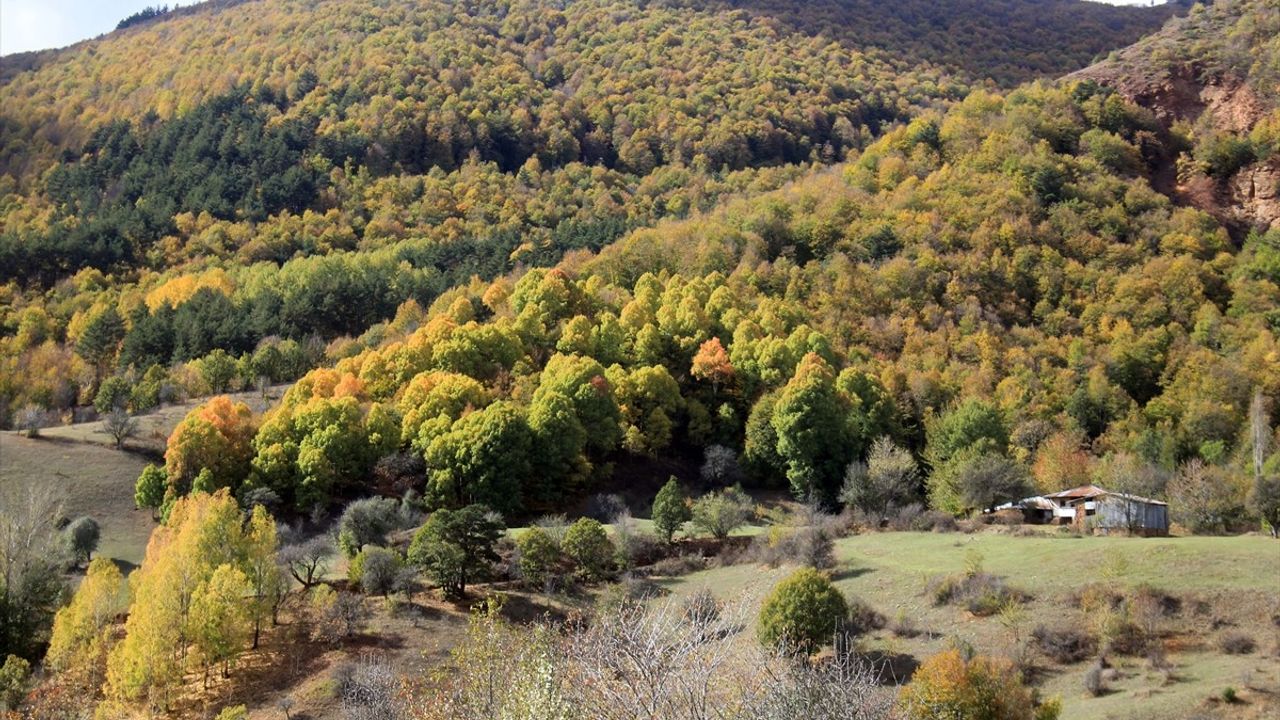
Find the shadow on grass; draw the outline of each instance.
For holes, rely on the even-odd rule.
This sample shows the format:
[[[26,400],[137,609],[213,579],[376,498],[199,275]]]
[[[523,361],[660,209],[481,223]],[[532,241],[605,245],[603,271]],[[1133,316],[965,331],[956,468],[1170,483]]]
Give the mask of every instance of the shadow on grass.
[[[834,581],[838,581],[857,578],[875,571],[874,568],[864,567],[844,567],[838,569],[832,573],[831,578]]]
[[[899,685],[907,683],[921,664],[913,655],[902,653],[893,653],[881,650],[877,650],[862,655],[863,659],[869,663],[876,674],[880,685]]]

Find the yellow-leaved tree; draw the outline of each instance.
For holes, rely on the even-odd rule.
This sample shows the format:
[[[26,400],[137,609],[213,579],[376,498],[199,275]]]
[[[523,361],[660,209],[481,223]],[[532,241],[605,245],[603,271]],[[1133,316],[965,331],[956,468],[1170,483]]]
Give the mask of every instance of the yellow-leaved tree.
[[[91,561],[86,575],[70,603],[59,611],[55,617],[45,665],[64,673],[85,673],[89,684],[95,684],[101,680],[98,674],[107,652],[110,639],[109,627],[113,619],[125,607],[124,579],[116,565],[110,560],[100,557]]]
[[[110,702],[129,704],[145,700],[153,709],[166,709],[191,659],[187,650],[196,642],[198,659],[208,663],[229,661],[229,655],[244,649],[245,641],[221,640],[212,644],[206,626],[212,616],[220,633],[234,624],[235,612],[229,620],[216,605],[237,593],[232,604],[243,609],[246,634],[251,627],[247,608],[254,592],[246,577],[248,551],[242,511],[228,490],[222,489],[212,494],[195,493],[175,502],[166,524],[153,531],[142,566],[129,578],[132,599],[123,639],[109,654],[105,694]]]

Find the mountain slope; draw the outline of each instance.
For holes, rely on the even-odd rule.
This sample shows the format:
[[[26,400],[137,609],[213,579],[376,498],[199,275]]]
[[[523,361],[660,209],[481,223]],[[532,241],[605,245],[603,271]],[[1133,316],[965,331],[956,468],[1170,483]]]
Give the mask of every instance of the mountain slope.
[[[1280,90],[1280,7],[1273,3],[1226,0],[1197,9],[1189,17],[1173,20],[1165,29],[1091,67],[1073,74],[1072,78],[1089,79],[1114,88],[1125,97],[1152,110],[1165,128],[1182,136],[1185,145],[1194,145],[1196,150],[1179,165],[1165,167],[1167,190],[1183,201],[1209,211],[1239,232],[1276,226],[1280,221],[1280,114],[1276,114]]]

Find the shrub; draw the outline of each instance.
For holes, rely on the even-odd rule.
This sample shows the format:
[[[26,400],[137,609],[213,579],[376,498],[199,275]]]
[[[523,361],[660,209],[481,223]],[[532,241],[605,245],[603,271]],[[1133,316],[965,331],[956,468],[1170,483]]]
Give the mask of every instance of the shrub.
[[[676,577],[706,569],[707,565],[706,561],[702,556],[695,554],[681,554],[660,560],[652,564],[649,569],[652,575],[668,577]]]
[[[819,569],[828,569],[835,566],[834,543],[829,533],[822,528],[812,527],[793,528],[775,525],[769,532],[753,537],[748,552],[748,557],[752,561],[774,567],[787,564],[806,565]]]
[[[832,639],[848,614],[848,606],[844,597],[825,574],[811,568],[801,568],[779,583],[765,600],[760,612],[758,635],[761,643],[767,647],[782,650],[786,652],[809,653]]]
[[[402,566],[400,555],[394,550],[377,546],[371,546],[361,551],[351,562],[348,575],[351,582],[360,586],[366,594],[377,594],[386,597],[395,589],[398,576]]]
[[[993,615],[1010,602],[1024,602],[1029,598],[1024,592],[1007,586],[1002,579],[981,571],[973,571],[963,573],[937,577],[931,580],[926,587],[926,591],[932,598],[935,605],[962,604],[975,615],[982,617]]]
[[[215,720],[247,720],[248,714],[246,706],[242,704],[241,705],[231,706],[224,708],[215,716]]]
[[[26,693],[26,687],[31,675],[30,665],[28,661],[11,653],[0,667],[0,711],[15,709]]]
[[[1051,629],[1041,625],[1033,630],[1032,637],[1038,648],[1043,654],[1059,664],[1073,664],[1084,660],[1093,655],[1096,649],[1096,641],[1090,634],[1073,627]]]
[[[535,587],[545,587],[548,582],[553,579],[560,556],[559,548],[548,532],[540,527],[535,526],[528,529],[516,539],[516,545],[519,571],[525,582]]]
[[[692,522],[695,528],[707,533],[718,539],[724,539],[734,530],[745,524],[751,515],[752,505],[750,498],[739,488],[733,487],[722,491],[709,493],[701,497],[692,504]]]
[[[865,602],[856,597],[847,599],[848,610],[848,618],[845,626],[850,633],[857,634],[862,634],[885,627],[886,623],[886,618]]]
[[[608,571],[615,552],[614,544],[609,538],[604,526],[598,521],[591,518],[580,518],[567,530],[563,544],[563,551],[576,565],[579,575],[588,580],[602,579]]]
[[[916,670],[911,681],[901,692],[900,703],[904,716],[910,720],[934,720],[938,718],[982,718],[986,720],[1032,720],[1035,707],[1033,694],[1023,683],[1017,671],[1009,661],[980,655],[968,659],[960,650],[951,649],[930,657]],[[1048,705],[1048,714],[1042,717],[1052,717],[1052,705]]]
[[[1093,697],[1099,697],[1107,691],[1106,683],[1103,673],[1103,668],[1101,663],[1094,663],[1085,674],[1083,681],[1086,692]]]
[[[1229,704],[1234,704],[1239,702],[1238,694],[1234,687],[1228,686],[1222,692],[1222,697],[1223,701]]]
[[[1254,652],[1256,648],[1256,643],[1252,636],[1239,632],[1229,632],[1222,635],[1219,639],[1218,644],[1221,651],[1226,654],[1237,655],[1250,654]]]
[[[721,605],[709,588],[702,587],[684,600],[682,608],[683,616],[688,622],[701,627],[709,626],[719,618],[721,610]]]

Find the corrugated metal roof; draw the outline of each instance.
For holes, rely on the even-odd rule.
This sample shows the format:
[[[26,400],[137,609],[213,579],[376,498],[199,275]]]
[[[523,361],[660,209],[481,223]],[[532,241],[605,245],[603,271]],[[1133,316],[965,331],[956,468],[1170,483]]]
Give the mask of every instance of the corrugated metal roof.
[[[1072,499],[1089,498],[1109,494],[1108,491],[1091,484],[1045,495],[1044,497],[1052,499]]]

